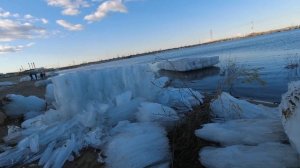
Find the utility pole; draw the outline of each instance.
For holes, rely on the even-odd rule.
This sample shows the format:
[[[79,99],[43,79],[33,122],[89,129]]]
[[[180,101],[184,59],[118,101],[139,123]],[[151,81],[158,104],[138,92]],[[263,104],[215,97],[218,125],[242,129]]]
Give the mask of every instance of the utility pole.
[[[30,70],[31,68],[30,63],[28,63],[29,67]]]
[[[213,38],[213,32],[211,28],[210,33],[210,39],[212,42]]]
[[[255,22],[251,21],[251,33],[254,33],[254,23]]]

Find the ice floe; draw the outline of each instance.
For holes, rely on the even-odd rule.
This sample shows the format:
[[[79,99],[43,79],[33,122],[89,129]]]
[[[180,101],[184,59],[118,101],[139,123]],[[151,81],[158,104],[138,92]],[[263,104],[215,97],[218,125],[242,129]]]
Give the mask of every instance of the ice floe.
[[[12,117],[16,117],[20,116],[29,112],[40,112],[45,110],[45,108],[46,104],[44,100],[39,98],[35,96],[23,97],[25,96],[11,94],[9,95],[8,96],[7,94],[6,99],[10,102],[5,105],[4,106],[3,108],[8,116]]]
[[[219,63],[219,58],[218,56],[214,56],[212,57],[194,57],[178,58],[163,60],[155,64],[157,68],[162,70],[177,71],[189,71],[194,70],[201,69],[213,66]]]
[[[256,105],[248,102],[244,100],[240,100],[235,98],[229,94],[225,92],[223,92],[218,98],[211,103],[211,108],[213,117],[216,118],[224,120],[243,119],[252,119],[256,118],[260,119],[263,118],[280,119],[280,114],[277,108],[271,108],[260,105]]]
[[[231,145],[239,144],[252,145],[256,145],[261,143],[270,142],[282,142],[287,140],[283,127],[280,120],[268,119],[239,119],[237,120],[233,120],[225,122],[217,123],[212,123],[206,124],[200,129],[196,131],[196,135],[200,137],[209,141],[213,141],[221,144],[226,146]]]

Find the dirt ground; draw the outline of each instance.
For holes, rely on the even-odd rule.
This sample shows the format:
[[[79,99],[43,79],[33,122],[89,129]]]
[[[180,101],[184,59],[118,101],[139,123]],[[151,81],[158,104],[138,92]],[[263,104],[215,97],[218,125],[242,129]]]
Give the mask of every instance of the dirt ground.
[[[45,87],[41,86],[39,87],[35,87],[34,84],[35,81],[27,81],[29,82],[25,82],[19,83],[17,84],[6,88],[2,90],[0,90],[0,98],[2,98],[6,96],[8,94],[16,94],[25,96],[29,96],[33,95],[38,97],[40,98],[44,98],[45,91]]]

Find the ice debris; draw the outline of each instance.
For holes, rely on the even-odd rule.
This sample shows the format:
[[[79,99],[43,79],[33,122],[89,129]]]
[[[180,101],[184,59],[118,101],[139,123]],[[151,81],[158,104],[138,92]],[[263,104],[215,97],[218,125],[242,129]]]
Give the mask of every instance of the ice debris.
[[[242,168],[240,167],[248,168],[273,167],[277,168],[290,167],[299,167],[299,161],[297,152],[288,144],[284,143],[287,139],[282,125],[280,119],[280,114],[278,108],[270,108],[260,105],[255,105],[243,100],[239,100],[226,93],[222,93],[218,98],[211,103],[211,108],[213,112],[213,116],[223,120],[213,120],[217,123],[204,124],[202,128],[196,131],[195,134],[201,138],[219,143],[226,147],[206,147],[199,152],[199,159],[204,166],[210,168]]]
[[[177,114],[175,110],[169,107],[156,103],[145,102],[140,104],[139,110],[137,113],[137,120],[141,122],[156,122],[163,126],[167,127],[171,127],[180,119]]]
[[[256,145],[261,143],[270,142],[283,142],[287,140],[287,138],[285,134],[280,120],[268,119],[239,119],[237,120],[233,120],[225,122],[217,123],[211,123],[203,125],[203,127],[195,132],[197,136],[209,141],[217,142],[221,144],[226,146],[231,145],[241,144],[250,145]]]
[[[223,120],[244,119],[256,119],[254,118],[260,119],[264,118],[275,119],[280,119],[280,113],[279,113],[277,108],[270,108],[259,105],[252,104],[244,100],[240,100],[235,98],[229,94],[225,92],[223,92],[218,98],[211,103],[211,108],[213,117],[216,118]]]
[[[112,129],[112,138],[108,144],[105,150],[107,157],[104,161],[107,163],[107,167],[117,168],[121,167],[126,168],[131,168],[154,167],[168,163],[170,158],[169,153],[169,149],[168,140],[166,136],[166,132],[164,129],[153,123],[138,123],[120,122],[116,127]]]
[[[188,110],[193,106],[201,103],[203,97],[200,93],[187,88],[182,89],[178,88],[158,87],[152,83],[157,79],[155,74],[147,64],[140,65],[115,67],[93,70],[85,70],[56,76],[51,78],[52,84],[47,86],[46,101],[56,106],[42,114],[24,121],[21,125],[22,129],[8,135],[4,139],[7,144],[14,143],[18,145],[0,154],[0,167],[9,166],[37,161],[40,166],[49,167],[62,167],[65,161],[79,156],[81,149],[85,147],[91,147],[104,150],[103,155],[107,155],[106,162],[111,167],[126,167],[140,166],[167,167],[169,164],[169,149],[167,137],[163,127],[159,126],[160,120],[151,114],[162,113],[158,105],[164,107],[168,112],[176,114],[171,108],[177,109],[178,108]],[[157,103],[150,105],[151,109],[147,109],[149,104],[143,104],[147,102]],[[139,120],[143,121],[142,123],[133,123]],[[166,97],[161,100],[161,96]],[[116,163],[116,159],[121,161]],[[144,110],[145,114],[141,114]]]
[[[6,104],[5,104],[3,108],[6,114],[11,117],[16,117],[20,116],[29,112],[40,112],[45,110],[45,108],[46,104],[44,100],[39,98],[35,96],[23,97],[25,96],[11,94],[6,96],[6,100],[10,101]]]

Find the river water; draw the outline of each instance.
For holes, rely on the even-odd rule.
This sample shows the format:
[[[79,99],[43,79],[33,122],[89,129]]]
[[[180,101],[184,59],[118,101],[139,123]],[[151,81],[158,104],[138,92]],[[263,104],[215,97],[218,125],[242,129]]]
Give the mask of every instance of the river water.
[[[172,80],[172,85],[176,87],[189,87],[204,92],[213,92],[221,88],[229,92],[234,96],[259,100],[275,102],[280,102],[281,96],[283,93],[287,91],[287,86],[290,81],[300,80],[300,29],[276,33],[253,37],[223,42],[214,43],[186,48],[177,49],[136,57],[81,67],[74,69],[64,70],[59,73],[65,73],[87,69],[95,69],[111,67],[121,65],[128,65],[146,63],[152,63],[161,60],[181,57],[206,56],[220,56],[220,63],[216,67],[203,70],[195,71],[184,73],[179,73],[161,72],[162,75],[169,76]],[[224,69],[230,60],[235,63],[237,67],[247,70],[256,69],[256,73],[261,82],[257,82],[255,81],[251,83],[244,82],[245,77],[241,75],[237,79],[233,80],[233,87],[228,91],[228,87],[224,87]],[[284,68],[290,63],[298,63],[299,67],[289,68]]]
[[[300,80],[300,67],[287,68],[285,67],[291,63],[300,63],[300,30],[293,30],[291,31],[283,32],[248,38],[199,46],[177,50],[175,50],[165,53],[156,54],[157,57],[163,57],[163,55],[179,55],[183,57],[190,56],[197,56],[201,55],[206,56],[220,56],[220,63],[216,67],[203,70],[184,73],[160,72],[164,75],[171,77],[173,86],[183,86],[190,87],[197,90],[204,91],[215,91],[218,89],[222,88],[229,91],[228,87],[222,87],[225,85],[223,72],[229,64],[228,61],[234,62],[239,69],[247,70],[256,69],[255,74],[260,75],[251,83],[244,81],[249,77],[240,76],[233,81],[233,86],[230,92],[235,96],[275,102],[280,102],[281,96],[283,93],[287,91],[287,86],[290,81]]]

